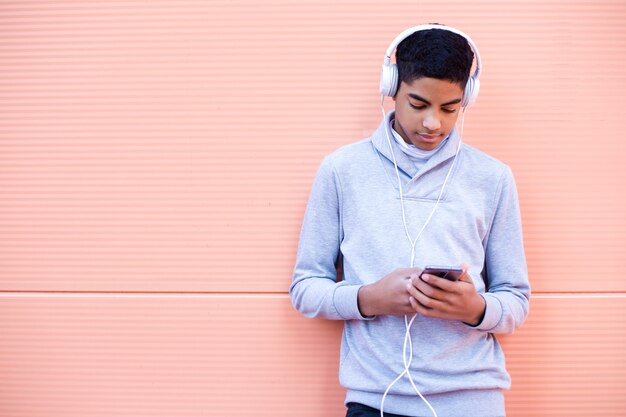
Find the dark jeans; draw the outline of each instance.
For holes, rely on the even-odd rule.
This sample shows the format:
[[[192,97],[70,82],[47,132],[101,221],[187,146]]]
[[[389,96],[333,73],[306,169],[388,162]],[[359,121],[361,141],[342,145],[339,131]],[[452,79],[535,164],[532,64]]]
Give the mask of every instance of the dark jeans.
[[[347,412],[346,417],[380,417],[380,410],[362,404],[356,403],[348,403],[347,405],[348,409]],[[401,415],[393,414],[385,412],[384,415],[386,417],[407,417]]]

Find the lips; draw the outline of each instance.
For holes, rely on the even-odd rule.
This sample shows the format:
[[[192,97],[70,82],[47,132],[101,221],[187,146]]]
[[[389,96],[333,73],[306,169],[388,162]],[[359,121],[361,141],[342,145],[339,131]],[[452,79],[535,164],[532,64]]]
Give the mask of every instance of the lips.
[[[428,141],[432,141],[437,139],[441,135],[436,135],[424,134],[418,133],[418,136],[423,140]]]

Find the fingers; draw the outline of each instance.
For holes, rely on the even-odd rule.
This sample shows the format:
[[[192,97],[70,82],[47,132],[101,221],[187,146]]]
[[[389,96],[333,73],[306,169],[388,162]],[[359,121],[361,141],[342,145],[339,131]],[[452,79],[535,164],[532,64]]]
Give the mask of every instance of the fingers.
[[[423,316],[428,317],[437,317],[444,318],[448,315],[444,312],[436,309],[435,308],[424,305],[417,300],[411,296],[409,300],[411,306],[412,312],[417,313]],[[430,304],[435,303],[440,303],[434,299],[429,301],[424,301]]]
[[[429,298],[440,301],[444,300],[446,296],[445,292],[437,288],[432,286],[418,278],[412,279],[410,283],[411,287],[408,292],[418,300],[417,294],[421,294]]]
[[[416,309],[418,305],[429,310],[432,309],[443,309],[445,305],[443,298],[439,299],[436,297],[443,297],[443,292],[427,285],[428,284],[422,283],[417,287],[415,287],[412,282],[407,284],[407,290],[410,295],[410,303],[412,308]]]
[[[415,299],[411,295],[409,298],[409,302],[413,311],[418,312],[419,312],[420,308],[420,306]]]
[[[455,282],[429,274],[423,274],[419,278],[413,279],[413,283],[416,287],[420,288],[424,287],[423,283],[426,283],[429,287],[441,290],[447,292],[454,292],[455,286]]]
[[[466,263],[462,263],[461,266],[463,270],[463,272],[460,278],[459,277],[459,281],[468,282],[472,283],[473,285],[473,282],[468,272],[469,268],[469,265]]]

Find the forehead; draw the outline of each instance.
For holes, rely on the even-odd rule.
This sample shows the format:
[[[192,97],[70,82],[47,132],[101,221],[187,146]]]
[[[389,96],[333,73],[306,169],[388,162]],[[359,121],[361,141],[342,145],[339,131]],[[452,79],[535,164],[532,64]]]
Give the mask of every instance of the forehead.
[[[463,94],[463,90],[459,84],[451,81],[425,77],[415,79],[411,83],[402,82],[400,86],[399,92],[406,95],[411,94],[417,95],[435,104],[449,102],[453,100],[462,98]]]

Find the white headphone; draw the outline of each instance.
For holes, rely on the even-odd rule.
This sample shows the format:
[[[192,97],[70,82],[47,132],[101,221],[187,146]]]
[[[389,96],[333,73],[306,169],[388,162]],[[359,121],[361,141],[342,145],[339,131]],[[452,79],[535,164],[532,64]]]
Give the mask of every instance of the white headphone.
[[[476,61],[476,68],[474,73],[469,78],[465,87],[461,106],[466,107],[475,103],[480,87],[479,77],[482,65],[479,52],[476,46],[469,36],[458,30],[447,26],[435,24],[427,24],[413,27],[406,30],[399,34],[393,41],[387,49],[383,64],[380,85],[380,93],[384,96],[394,97],[399,86],[398,77],[398,69],[396,64],[391,64],[391,55],[398,45],[402,41],[414,33],[423,30],[438,29],[450,31],[463,37],[468,41],[474,53]]]

